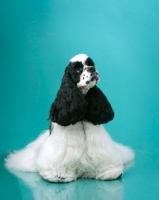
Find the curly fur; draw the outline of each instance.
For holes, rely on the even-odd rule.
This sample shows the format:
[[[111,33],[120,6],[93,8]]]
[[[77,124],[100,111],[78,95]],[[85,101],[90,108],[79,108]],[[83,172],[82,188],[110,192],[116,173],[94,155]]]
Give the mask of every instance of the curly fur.
[[[107,123],[113,119],[114,117],[114,112],[111,106],[111,105],[104,94],[102,92],[97,86],[94,86],[94,87],[90,89],[85,97],[86,100],[88,104],[87,109],[86,115],[85,117],[87,121],[89,121],[95,125],[100,124]]]
[[[57,94],[57,96],[51,107],[49,119],[54,122],[58,123],[58,124],[63,126],[67,126],[71,124],[74,124],[79,121],[82,121],[86,113],[87,103],[84,98],[84,95],[81,93],[80,89],[76,86],[80,79],[79,73],[76,73],[76,69],[82,72],[83,68],[83,66],[80,62],[76,62],[74,63],[70,63],[67,68],[66,68],[64,77],[63,77],[60,89]]]
[[[51,129],[43,132],[36,140],[32,142],[23,149],[9,155],[6,161],[6,166],[20,171],[37,172],[46,180],[52,182],[69,182],[75,180],[79,177],[88,178],[92,178],[104,180],[111,180],[120,177],[123,172],[124,164],[130,162],[134,157],[133,150],[113,141],[110,136],[101,124],[106,123],[113,119],[114,113],[110,103],[100,89],[96,85],[99,80],[99,75],[91,58],[84,54],[80,54],[72,58],[65,70],[61,85],[55,100],[51,105],[49,118],[51,122]]]

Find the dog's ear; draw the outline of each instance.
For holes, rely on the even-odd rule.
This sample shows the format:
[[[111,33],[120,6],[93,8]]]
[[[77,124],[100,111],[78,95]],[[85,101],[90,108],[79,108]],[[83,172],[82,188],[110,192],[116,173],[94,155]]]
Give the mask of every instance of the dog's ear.
[[[65,73],[62,82],[61,86],[57,94],[57,96],[55,100],[51,105],[49,119],[53,122],[60,124],[58,125],[66,126],[77,123],[79,121],[83,120],[86,112],[87,102],[86,102],[82,93],[77,87],[77,85],[74,81],[78,81],[78,75],[75,74],[77,65],[79,66],[79,63],[70,63],[66,69],[65,68]]]
[[[114,112],[111,106],[111,105],[104,94],[102,92],[97,86],[94,86],[94,87],[90,89],[85,97],[85,98],[88,103],[86,116],[86,120],[89,121],[95,125],[100,124],[106,123],[110,121],[114,118]]]

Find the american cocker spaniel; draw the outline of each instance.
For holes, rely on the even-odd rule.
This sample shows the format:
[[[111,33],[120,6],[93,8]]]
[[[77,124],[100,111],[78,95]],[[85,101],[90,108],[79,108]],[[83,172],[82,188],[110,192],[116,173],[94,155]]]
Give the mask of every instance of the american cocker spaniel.
[[[70,182],[77,179],[78,177],[87,178],[92,178],[104,180],[109,180],[116,179],[122,175],[125,164],[129,162],[135,157],[132,149],[117,143],[113,141],[107,132],[101,124],[106,123],[113,119],[114,113],[110,103],[100,89],[96,85],[99,81],[100,77],[98,72],[95,67],[93,60],[84,54],[79,54],[72,58],[65,70],[61,85],[54,102],[51,105],[49,118],[50,120],[50,130],[45,131],[34,141],[29,144],[23,149],[12,153],[6,159],[6,167],[28,172],[37,172],[46,180],[52,182]]]

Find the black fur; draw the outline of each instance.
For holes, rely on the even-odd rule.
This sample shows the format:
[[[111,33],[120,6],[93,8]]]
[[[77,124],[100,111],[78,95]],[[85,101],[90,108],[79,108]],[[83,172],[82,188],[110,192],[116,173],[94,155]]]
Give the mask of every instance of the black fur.
[[[114,115],[114,113],[111,106],[106,97],[102,92],[97,86],[95,86],[89,90],[85,97],[84,95],[83,95],[79,88],[77,88],[77,84],[80,80],[80,76],[83,70],[83,64],[80,62],[74,62],[73,64],[71,61],[65,70],[65,73],[62,80],[61,86],[57,94],[57,96],[54,102],[52,103],[50,111],[49,119],[53,122],[55,122],[63,126],[73,125],[79,121],[87,120],[95,125],[100,124],[106,123],[113,119]],[[88,58],[85,63],[89,66],[94,66],[94,61],[93,63],[92,59]]]
[[[88,103],[87,110],[85,117],[86,120],[93,123],[95,125],[100,124],[107,123],[113,119],[114,117],[114,112],[112,108],[110,103],[108,101],[106,97],[102,92],[97,86],[95,86],[89,90],[85,97],[85,99],[87,102]]]
[[[78,87],[76,86],[80,79],[80,74],[82,73],[83,67],[82,63],[80,62],[73,62],[75,63],[70,63],[66,69],[62,81],[61,86],[57,94],[57,96],[51,107],[49,119],[53,122],[55,122],[63,126],[67,126],[71,124],[75,124],[76,122],[81,121],[83,120],[86,113],[87,103],[84,98],[84,96]]]
[[[95,65],[92,59],[88,57],[85,63],[85,65],[90,66],[95,66]]]

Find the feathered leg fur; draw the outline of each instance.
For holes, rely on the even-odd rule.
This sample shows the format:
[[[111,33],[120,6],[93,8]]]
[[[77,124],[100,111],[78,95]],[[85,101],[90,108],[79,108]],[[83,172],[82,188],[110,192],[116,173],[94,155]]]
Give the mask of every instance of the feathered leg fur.
[[[82,159],[83,165],[84,167],[85,165],[84,176],[88,177],[105,180],[114,179],[118,178],[123,172],[123,166],[124,164],[129,162],[130,161],[134,158],[134,154],[132,150],[128,147],[123,146],[113,141],[107,132],[102,125],[97,125],[95,126],[88,122],[84,122],[84,128],[86,136],[86,146],[85,153]]]
[[[37,166],[41,176],[45,179],[52,182],[69,182],[73,180],[77,179],[78,175],[78,170],[77,170],[80,164],[80,160],[83,154],[85,147],[85,137],[83,129],[82,122],[79,122],[75,124],[77,125],[72,125],[65,127],[61,126],[57,124],[54,124],[54,128],[53,131],[49,137],[41,148],[38,154],[36,162],[36,166]]]
[[[21,171],[28,172],[38,172],[38,170],[36,166],[36,161],[37,155],[39,151],[43,144],[49,136],[49,130],[42,132],[38,138],[34,141],[30,143],[23,149],[17,151],[13,151],[5,160],[6,161],[5,163],[6,167]]]
[[[134,154],[132,150],[128,147],[123,146],[113,141],[102,125],[94,125],[88,122],[79,122],[74,125],[72,125],[65,127],[59,125],[55,123],[52,132],[50,136],[48,131],[46,131],[42,134],[33,142],[28,145],[23,149],[12,154],[10,154],[6,160],[6,165],[7,167],[22,171],[35,172],[39,172],[42,177],[47,180],[53,182],[69,182],[74,180],[80,177],[86,177],[100,179],[104,180],[115,179],[120,176],[123,172],[123,164],[124,164],[130,161],[134,158]]]

